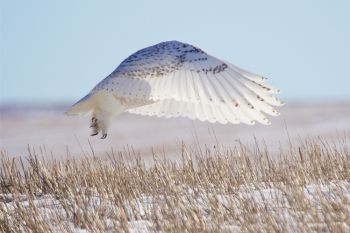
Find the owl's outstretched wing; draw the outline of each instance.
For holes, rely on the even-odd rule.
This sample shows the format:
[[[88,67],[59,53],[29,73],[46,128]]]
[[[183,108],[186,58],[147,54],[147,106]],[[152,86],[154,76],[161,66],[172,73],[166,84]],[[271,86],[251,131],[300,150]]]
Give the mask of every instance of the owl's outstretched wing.
[[[282,102],[272,95],[279,91],[265,84],[265,78],[241,69],[229,63],[220,60],[191,45],[175,41],[168,41],[141,50],[133,54],[121,63],[114,72],[95,87],[91,93],[102,91],[112,92],[118,98],[133,100],[149,104],[135,108],[128,108],[128,112],[137,114],[170,117],[182,116],[203,121],[226,123],[240,123],[253,124],[257,121],[263,124],[270,124],[264,113],[275,116],[279,113],[271,106],[282,106]]]

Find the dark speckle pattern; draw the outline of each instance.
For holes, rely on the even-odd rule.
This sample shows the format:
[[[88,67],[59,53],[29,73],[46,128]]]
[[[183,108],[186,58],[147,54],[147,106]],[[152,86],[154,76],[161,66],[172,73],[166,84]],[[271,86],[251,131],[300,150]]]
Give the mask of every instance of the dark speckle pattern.
[[[158,77],[163,76],[185,67],[187,63],[199,63],[207,61],[210,56],[197,47],[184,43],[176,41],[167,41],[140,50],[131,55],[127,58],[115,69],[111,75],[112,77],[123,76],[130,78],[142,79],[148,77]],[[210,72],[214,73],[220,73],[228,67],[225,63],[221,62],[218,64],[216,63],[212,64],[208,63],[205,67],[197,70],[191,69],[189,70],[206,73]],[[204,66],[198,65],[202,67]]]

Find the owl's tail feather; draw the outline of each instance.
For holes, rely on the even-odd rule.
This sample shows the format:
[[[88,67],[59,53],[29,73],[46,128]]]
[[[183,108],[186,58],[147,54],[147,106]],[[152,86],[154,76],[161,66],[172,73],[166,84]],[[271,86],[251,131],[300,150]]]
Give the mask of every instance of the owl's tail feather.
[[[104,115],[113,116],[119,114],[125,110],[125,107],[116,99],[112,93],[105,91],[98,91],[100,92],[90,93],[84,97],[76,103],[69,109],[66,112],[67,115],[78,115],[82,116],[86,115],[90,113],[97,114],[101,113],[103,118]]]
[[[91,94],[88,94],[76,103],[69,109],[65,112],[68,115],[78,115],[83,116],[89,113],[93,110],[95,106],[96,100]]]

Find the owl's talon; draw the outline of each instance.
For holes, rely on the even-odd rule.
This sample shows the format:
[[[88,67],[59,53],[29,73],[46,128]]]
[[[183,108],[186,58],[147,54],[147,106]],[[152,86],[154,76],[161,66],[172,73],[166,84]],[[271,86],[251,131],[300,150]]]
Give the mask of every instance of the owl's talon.
[[[92,117],[91,121],[90,128],[94,128],[98,126],[97,122],[97,118],[93,117]]]

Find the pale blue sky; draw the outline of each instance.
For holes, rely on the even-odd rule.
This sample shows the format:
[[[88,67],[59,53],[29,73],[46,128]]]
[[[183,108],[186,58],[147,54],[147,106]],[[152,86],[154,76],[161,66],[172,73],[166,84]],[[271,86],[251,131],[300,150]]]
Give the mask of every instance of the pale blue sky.
[[[309,1],[257,1],[191,1],[187,0],[167,1],[132,1],[91,1],[83,0],[37,1],[1,0],[1,6],[1,79],[0,102],[73,102],[83,96],[96,84],[111,72],[126,57],[137,50],[159,42],[174,39],[193,44],[213,55],[231,62],[243,68],[269,77],[269,83],[282,89],[281,98],[287,100],[350,100],[350,1],[331,1],[327,0]]]

